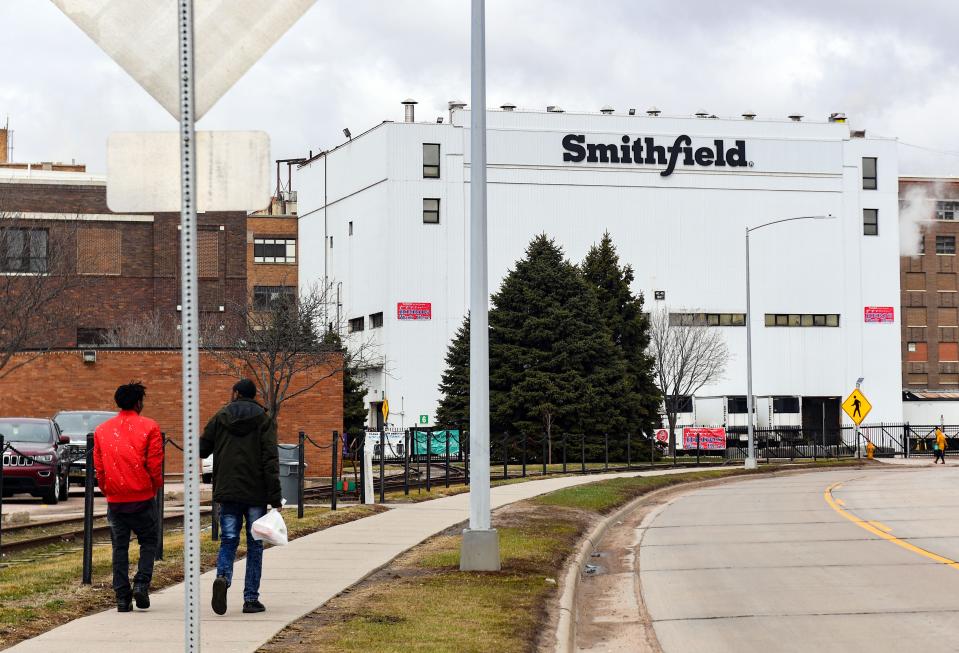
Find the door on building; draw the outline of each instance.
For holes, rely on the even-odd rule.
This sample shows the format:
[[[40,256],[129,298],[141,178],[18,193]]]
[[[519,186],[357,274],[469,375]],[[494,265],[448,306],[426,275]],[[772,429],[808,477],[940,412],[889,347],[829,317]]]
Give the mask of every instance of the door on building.
[[[803,396],[802,401],[802,427],[806,437],[815,437],[820,444],[837,444],[840,439],[841,422],[840,418],[841,404],[841,397],[815,397]]]
[[[383,402],[371,402],[370,404],[371,416],[369,422],[374,430],[381,431],[384,426],[384,420],[382,410]]]

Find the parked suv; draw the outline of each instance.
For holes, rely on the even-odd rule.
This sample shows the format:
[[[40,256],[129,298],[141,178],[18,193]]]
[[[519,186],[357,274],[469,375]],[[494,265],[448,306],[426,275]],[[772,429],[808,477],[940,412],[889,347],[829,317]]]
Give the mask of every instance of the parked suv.
[[[61,457],[69,440],[50,418],[0,418],[0,432],[4,437],[4,443],[11,445],[2,454],[3,476],[3,497],[19,493],[27,493],[40,498],[47,504],[55,504],[68,498],[68,474],[66,460]]]
[[[58,426],[61,432],[69,437],[69,443],[63,456],[69,464],[69,479],[71,483],[83,485],[85,479],[86,467],[86,438],[87,434],[94,431],[102,423],[115,416],[118,413],[107,411],[61,411],[54,416],[53,420]]]

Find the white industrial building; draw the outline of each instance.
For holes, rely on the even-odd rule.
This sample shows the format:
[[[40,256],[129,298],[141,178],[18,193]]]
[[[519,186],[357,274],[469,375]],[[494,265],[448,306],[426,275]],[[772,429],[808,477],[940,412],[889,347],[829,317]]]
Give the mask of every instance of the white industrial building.
[[[841,401],[863,376],[862,388],[874,407],[867,422],[902,420],[899,307],[898,171],[896,142],[853,131],[840,114],[817,122],[794,116],[781,119],[664,116],[660,113],[604,110],[598,113],[517,110],[508,104],[488,113],[489,284],[493,292],[534,235],[546,232],[577,263],[608,229],[621,255],[636,271],[635,291],[644,292],[647,309],[696,316],[675,318],[714,324],[724,332],[732,356],[723,379],[699,393],[680,422],[735,427],[746,419],[745,228],[784,218],[831,215],[836,219],[799,221],[766,227],[751,236],[754,384],[759,425],[838,425]],[[408,100],[405,122],[385,122],[304,163],[298,177],[301,246],[300,283],[327,282],[339,298],[338,312],[350,322],[351,338],[373,339],[386,365],[369,374],[371,425],[376,425],[382,399],[390,400],[390,425],[433,424],[446,349],[468,308],[469,109],[452,101],[448,117],[417,123]]]

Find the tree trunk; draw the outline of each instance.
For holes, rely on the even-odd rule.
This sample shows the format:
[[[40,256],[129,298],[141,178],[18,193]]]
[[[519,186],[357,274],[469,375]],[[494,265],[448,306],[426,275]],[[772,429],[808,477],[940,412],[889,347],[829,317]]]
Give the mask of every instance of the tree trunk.
[[[669,413],[667,416],[669,427],[669,440],[668,455],[671,456],[675,455],[676,449],[676,441],[675,430],[677,418],[676,413]]]

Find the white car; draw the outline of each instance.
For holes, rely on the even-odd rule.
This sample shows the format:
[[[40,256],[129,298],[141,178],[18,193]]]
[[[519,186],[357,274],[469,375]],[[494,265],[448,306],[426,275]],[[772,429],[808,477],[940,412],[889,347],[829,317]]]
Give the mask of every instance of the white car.
[[[211,455],[201,460],[201,476],[202,482],[207,484],[212,483],[213,467],[213,455]]]

